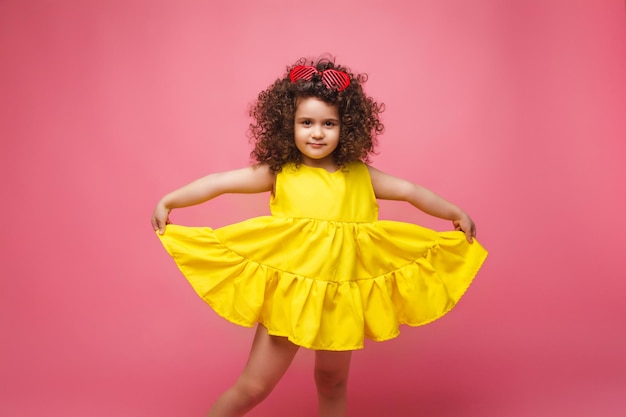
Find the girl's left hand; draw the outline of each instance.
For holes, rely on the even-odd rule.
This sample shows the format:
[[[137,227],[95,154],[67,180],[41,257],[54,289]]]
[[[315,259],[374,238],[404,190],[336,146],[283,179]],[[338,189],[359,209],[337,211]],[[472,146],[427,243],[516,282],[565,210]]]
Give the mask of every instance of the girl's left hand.
[[[471,243],[476,235],[476,227],[473,221],[468,215],[465,214],[458,219],[454,220],[453,219],[453,223],[456,231],[461,231],[465,233],[467,240]]]

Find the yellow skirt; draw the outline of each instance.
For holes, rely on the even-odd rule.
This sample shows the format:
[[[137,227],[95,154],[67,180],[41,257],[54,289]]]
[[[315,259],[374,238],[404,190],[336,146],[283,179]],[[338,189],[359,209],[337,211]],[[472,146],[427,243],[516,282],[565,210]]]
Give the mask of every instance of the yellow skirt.
[[[439,232],[408,223],[389,221],[355,223],[263,216],[217,229],[168,225],[164,234],[159,236],[164,246],[194,289],[219,315],[236,324],[249,327],[261,322],[272,335],[282,336],[302,347],[318,350],[353,350],[363,348],[364,338],[381,341],[395,338],[399,333],[399,324],[419,326],[436,320],[451,310],[465,292],[487,256],[486,250],[476,241],[470,244],[461,231]]]

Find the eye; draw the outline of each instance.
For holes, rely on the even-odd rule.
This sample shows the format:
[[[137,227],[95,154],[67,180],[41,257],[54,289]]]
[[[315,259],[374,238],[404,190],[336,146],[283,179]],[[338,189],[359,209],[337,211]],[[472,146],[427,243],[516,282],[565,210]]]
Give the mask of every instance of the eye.
[[[309,120],[305,120],[301,123],[305,126],[309,126],[311,125],[311,121]]]
[[[328,121],[324,124],[328,127],[332,127],[336,125],[337,124],[333,121]]]

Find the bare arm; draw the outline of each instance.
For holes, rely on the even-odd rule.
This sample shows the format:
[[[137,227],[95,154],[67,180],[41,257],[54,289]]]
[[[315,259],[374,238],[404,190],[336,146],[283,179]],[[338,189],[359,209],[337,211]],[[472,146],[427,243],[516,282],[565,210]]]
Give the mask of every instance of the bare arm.
[[[376,197],[380,199],[406,201],[426,213],[433,216],[452,221],[456,230],[462,230],[466,235],[467,239],[471,242],[476,233],[475,224],[471,219],[462,209],[426,188],[417,184],[385,173],[368,165],[369,172]]]
[[[191,206],[202,203],[225,193],[256,193],[272,191],[275,177],[267,165],[256,165],[250,167],[211,174],[196,180],[180,188],[165,195],[158,203],[152,215],[152,226],[162,234],[166,225],[168,216],[172,209]]]

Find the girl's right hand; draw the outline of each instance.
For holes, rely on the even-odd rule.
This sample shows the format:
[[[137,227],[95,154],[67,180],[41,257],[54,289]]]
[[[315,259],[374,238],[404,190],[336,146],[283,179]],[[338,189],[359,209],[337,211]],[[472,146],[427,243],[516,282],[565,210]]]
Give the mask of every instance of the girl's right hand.
[[[153,211],[151,222],[154,230],[160,232],[158,233],[162,235],[164,233],[166,225],[170,223],[169,218],[170,209],[166,208],[162,202],[159,202],[155,208],[154,213]]]

